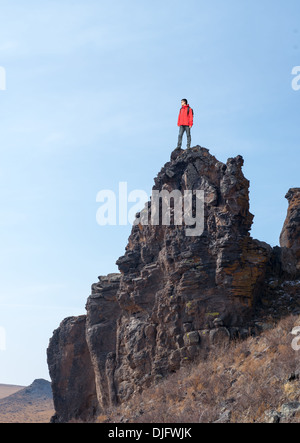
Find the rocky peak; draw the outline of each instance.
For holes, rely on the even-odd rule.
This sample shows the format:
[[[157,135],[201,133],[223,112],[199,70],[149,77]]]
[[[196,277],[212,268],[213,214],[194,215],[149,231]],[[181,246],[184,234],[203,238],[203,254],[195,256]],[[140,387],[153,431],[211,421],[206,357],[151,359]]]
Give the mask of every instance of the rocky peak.
[[[283,248],[288,248],[294,255],[297,261],[296,266],[297,271],[300,271],[300,188],[290,188],[285,197],[289,204],[287,214],[282,231],[280,235],[280,246]]]
[[[134,306],[138,309],[139,303],[135,303],[140,293],[139,286],[143,280],[143,274],[149,274],[148,264],[159,273],[162,287],[176,288],[179,284],[186,285],[185,280],[191,280],[198,285],[195,291],[212,289],[215,297],[222,292],[221,299],[235,300],[236,305],[233,311],[237,312],[237,305],[248,306],[252,304],[259,278],[263,272],[263,265],[269,253],[269,248],[252,240],[249,233],[252,224],[253,216],[249,211],[249,182],[244,176],[242,170],[243,160],[241,156],[229,159],[226,164],[221,163],[204,148],[197,147],[172,156],[173,160],[165,164],[156,178],[153,190],[173,192],[178,189],[183,195],[186,190],[202,190],[204,194],[204,228],[201,235],[186,237],[186,225],[179,226],[145,225],[139,222],[133,227],[124,256],[119,258],[117,263],[122,274],[120,299],[125,309]],[[130,282],[136,290],[131,290],[126,286]],[[217,311],[227,311],[228,304]],[[214,304],[210,296],[208,304]],[[249,278],[245,279],[245,272]],[[201,303],[203,309],[203,299]]]
[[[170,161],[165,164],[154,180],[151,199],[137,215],[123,256],[116,261],[121,273],[99,277],[86,304],[87,316],[65,319],[54,333],[48,348],[48,360],[56,410],[55,421],[66,421],[72,418],[91,418],[108,407],[124,402],[134,394],[198,357],[204,356],[215,343],[228,341],[237,336],[243,337],[249,333],[257,333],[257,312],[268,286],[271,274],[282,273],[282,256],[265,243],[252,239],[250,233],[253,217],[249,210],[249,182],[242,173],[243,159],[240,155],[221,163],[204,148],[197,146],[189,150],[176,150],[172,152]],[[167,197],[173,195],[164,206],[164,199],[158,200],[158,206],[154,204],[155,194],[166,190]],[[193,193],[191,200],[184,200],[185,193]],[[294,247],[294,239],[285,249]],[[183,214],[180,224],[176,217]],[[195,232],[198,222],[201,229]],[[170,218],[163,218],[167,211]],[[298,224],[293,214],[293,223]]]

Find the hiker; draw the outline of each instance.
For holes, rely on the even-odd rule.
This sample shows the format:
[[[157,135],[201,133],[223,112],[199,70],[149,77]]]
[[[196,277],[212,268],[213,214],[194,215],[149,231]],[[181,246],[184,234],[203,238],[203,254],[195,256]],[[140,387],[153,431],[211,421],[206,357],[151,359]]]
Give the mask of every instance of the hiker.
[[[181,102],[181,106],[182,106],[179,112],[178,122],[179,130],[177,149],[180,149],[182,144],[182,139],[184,132],[186,132],[187,138],[187,148],[190,148],[191,144],[191,129],[193,125],[193,111],[190,107],[188,103],[187,99],[182,99]]]

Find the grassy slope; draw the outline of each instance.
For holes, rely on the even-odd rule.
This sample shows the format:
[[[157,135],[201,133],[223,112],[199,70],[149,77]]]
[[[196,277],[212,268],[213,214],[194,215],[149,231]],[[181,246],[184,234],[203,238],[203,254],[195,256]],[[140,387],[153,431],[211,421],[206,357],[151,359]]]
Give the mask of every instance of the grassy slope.
[[[125,404],[106,413],[98,418],[98,422],[111,422],[180,423],[198,422],[211,423],[220,419],[226,422],[237,423],[247,423],[264,422],[269,420],[268,411],[273,410],[279,411],[284,403],[300,402],[300,351],[295,351],[291,345],[294,336],[290,333],[295,326],[300,326],[300,317],[291,315],[280,321],[273,329],[265,331],[258,337],[249,337],[246,341],[235,342],[228,346],[215,348],[207,359],[188,365],[142,393],[136,395]],[[281,422],[300,422],[300,410],[290,416],[281,418]]]

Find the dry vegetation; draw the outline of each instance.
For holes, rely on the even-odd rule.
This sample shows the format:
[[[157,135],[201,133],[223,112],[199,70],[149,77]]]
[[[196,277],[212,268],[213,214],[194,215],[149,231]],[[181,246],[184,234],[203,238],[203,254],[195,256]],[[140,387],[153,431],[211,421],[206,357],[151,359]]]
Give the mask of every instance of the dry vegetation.
[[[125,404],[98,417],[98,422],[170,423],[211,423],[215,421],[237,423],[282,422],[300,422],[300,388],[300,351],[295,351],[291,345],[293,338],[291,331],[296,326],[300,326],[300,317],[290,316],[278,322],[276,327],[267,331],[256,337],[250,337],[243,341],[232,342],[229,346],[215,347],[206,359],[182,368],[154,386],[135,396]]]
[[[0,411],[0,423],[50,423],[50,420],[54,412],[50,405],[33,404],[31,405],[23,405],[20,407],[16,407],[10,410],[4,412]]]

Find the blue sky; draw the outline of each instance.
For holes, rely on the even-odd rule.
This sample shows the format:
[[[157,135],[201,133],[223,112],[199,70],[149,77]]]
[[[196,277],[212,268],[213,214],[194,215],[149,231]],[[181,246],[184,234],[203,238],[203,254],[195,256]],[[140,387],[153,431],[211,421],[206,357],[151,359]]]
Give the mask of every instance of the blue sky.
[[[192,0],[184,4],[180,1],[100,0],[29,1],[0,2],[0,65],[6,71],[6,91],[0,91],[0,276],[0,330],[6,332],[6,350],[0,350],[0,383],[29,384],[36,378],[49,378],[46,362],[46,350],[51,333],[65,316],[82,314],[92,283],[97,281],[97,276],[118,271],[115,262],[124,252],[131,226],[100,226],[96,223],[97,193],[104,189],[118,190],[119,182],[128,182],[128,191],[140,189],[150,193],[154,178],[175,148],[178,134],[177,117],[181,98],[187,97],[196,114],[192,133],[192,144],[204,146],[221,161],[239,154],[245,158],[244,173],[250,181],[251,212],[255,215],[252,236],[276,246],[288,204],[284,197],[290,187],[299,187],[299,132],[300,91],[292,90],[292,68],[300,65],[300,3],[295,0],[282,1]]]

